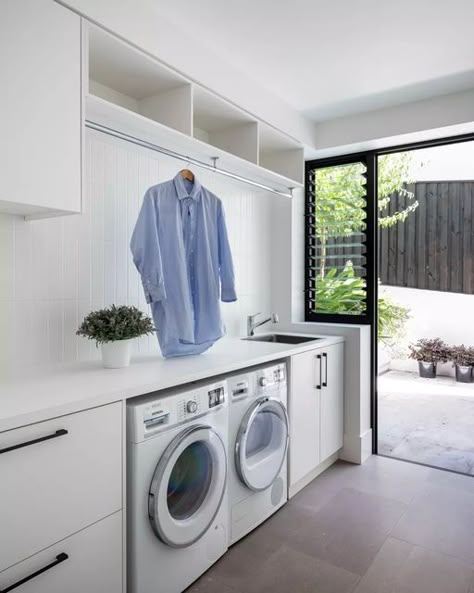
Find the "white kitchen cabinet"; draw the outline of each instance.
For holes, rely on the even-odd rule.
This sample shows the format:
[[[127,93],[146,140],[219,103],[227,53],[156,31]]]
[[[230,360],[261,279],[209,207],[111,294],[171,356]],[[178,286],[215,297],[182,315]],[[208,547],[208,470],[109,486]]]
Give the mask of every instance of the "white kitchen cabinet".
[[[320,364],[318,358],[319,350],[312,350],[291,357],[291,387],[289,397],[289,412],[290,430],[289,463],[290,485],[297,483],[313,470],[319,464],[320,456],[320,436],[319,432],[321,393],[316,387],[320,382],[319,372]]]
[[[0,570],[5,569],[111,514],[122,509],[122,404],[119,402],[0,433]]]
[[[19,582],[24,581],[18,588],[19,592],[26,593],[121,593],[123,588],[122,581],[122,513],[118,512],[32,556],[0,573],[0,591],[6,590]]]
[[[322,471],[342,446],[343,442],[343,406],[344,390],[343,386],[344,360],[344,343],[338,343],[327,347],[314,349],[291,357],[291,379],[289,399],[290,436],[289,459],[289,490],[291,496],[301,489]]]
[[[320,392],[321,396],[320,421],[320,462],[322,462],[335,453],[343,446],[343,377],[344,355],[344,345],[340,343],[325,348],[322,352],[323,382]]]
[[[82,127],[81,72],[81,17],[52,0],[4,0],[0,5],[0,78],[2,82],[0,97],[0,126],[2,137],[0,152],[0,211],[36,217],[81,211],[81,143]]]

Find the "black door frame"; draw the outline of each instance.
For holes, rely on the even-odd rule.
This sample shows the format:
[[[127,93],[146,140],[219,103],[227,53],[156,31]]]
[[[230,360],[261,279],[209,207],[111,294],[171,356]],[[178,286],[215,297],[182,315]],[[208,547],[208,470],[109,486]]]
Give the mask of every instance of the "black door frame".
[[[370,218],[375,222],[367,227],[367,254],[369,259],[367,267],[367,282],[368,290],[371,294],[372,306],[368,301],[369,317],[366,324],[370,325],[371,343],[370,363],[371,391],[370,397],[371,405],[372,453],[378,454],[378,391],[377,387],[378,375],[378,278],[379,265],[378,256],[378,172],[378,157],[389,154],[460,143],[474,141],[474,132],[460,135],[437,138],[416,142],[406,143],[378,149],[354,153],[346,153],[336,156],[306,161],[306,172],[313,166],[340,164],[344,161],[349,162],[362,158],[367,164],[367,187],[368,205],[372,210]],[[331,319],[326,318],[326,322],[351,324],[351,320],[344,316],[330,315]],[[307,252],[305,258],[305,276],[307,272]],[[361,320],[353,319],[353,324],[361,324]],[[308,244],[307,227],[305,244],[306,248]],[[305,298],[305,309],[307,305]]]

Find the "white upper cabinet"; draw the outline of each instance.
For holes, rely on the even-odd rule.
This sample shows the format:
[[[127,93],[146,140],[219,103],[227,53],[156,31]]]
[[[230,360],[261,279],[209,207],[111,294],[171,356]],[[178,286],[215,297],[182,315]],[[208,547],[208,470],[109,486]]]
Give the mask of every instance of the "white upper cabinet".
[[[56,214],[81,212],[81,146],[82,124],[81,101],[81,18],[52,0],[3,0],[0,5],[0,78],[2,82],[0,97],[0,129],[2,136],[0,152],[0,211],[35,217],[50,216]]]

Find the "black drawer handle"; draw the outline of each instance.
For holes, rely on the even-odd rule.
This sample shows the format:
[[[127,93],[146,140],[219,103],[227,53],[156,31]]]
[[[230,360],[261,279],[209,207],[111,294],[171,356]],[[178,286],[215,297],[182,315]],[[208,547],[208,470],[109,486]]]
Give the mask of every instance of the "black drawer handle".
[[[323,355],[322,355],[325,360],[325,379],[322,384],[324,388],[328,386],[328,358],[327,353],[323,353]]]
[[[322,388],[322,358],[320,354],[319,354],[315,356],[317,357],[315,358],[319,360],[319,384],[316,385],[316,389],[321,390]]]
[[[0,589],[0,593],[7,593],[29,581],[33,579],[43,573],[54,567],[68,559],[70,557],[65,553],[61,553],[56,556],[56,560],[13,584],[4,589]]]
[[[55,433],[42,437],[28,441],[15,445],[1,449],[0,450],[0,454],[6,453],[11,451],[25,447],[45,441],[62,436],[68,434],[68,431],[65,429],[58,429]]]

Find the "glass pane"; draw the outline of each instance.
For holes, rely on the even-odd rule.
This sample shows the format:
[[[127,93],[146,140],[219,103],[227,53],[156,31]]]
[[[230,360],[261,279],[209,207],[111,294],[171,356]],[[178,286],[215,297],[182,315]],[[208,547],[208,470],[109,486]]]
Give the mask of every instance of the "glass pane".
[[[205,499],[210,487],[212,476],[212,457],[207,445],[202,440],[191,444],[180,455],[170,475],[167,492],[167,502],[169,511],[172,517],[179,520],[183,520],[194,514],[199,508]]]
[[[267,449],[269,453],[279,448],[284,440],[284,420],[273,410],[268,408],[260,411],[255,417],[249,428],[245,451],[247,460]]]
[[[329,314],[361,315],[366,313],[366,248],[366,165],[361,162],[318,168],[312,171],[310,189],[312,193],[313,202],[310,214],[310,223],[312,230],[312,236],[310,240],[310,301],[314,313]]]

